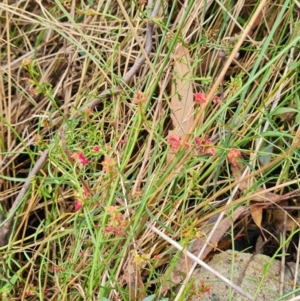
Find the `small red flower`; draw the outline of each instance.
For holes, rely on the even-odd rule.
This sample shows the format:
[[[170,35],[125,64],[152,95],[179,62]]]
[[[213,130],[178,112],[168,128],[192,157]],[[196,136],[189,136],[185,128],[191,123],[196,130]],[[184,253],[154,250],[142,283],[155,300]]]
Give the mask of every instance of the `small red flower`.
[[[84,165],[88,164],[89,162],[88,160],[82,152],[78,152],[80,153],[75,153],[71,154],[71,158],[73,158],[77,160],[79,164]]]
[[[90,197],[90,192],[89,191],[85,186],[83,190],[84,197],[85,199],[89,199]]]
[[[167,41],[173,38],[173,33],[170,32],[166,34],[166,39]]]
[[[30,58],[27,58],[23,59],[21,64],[23,68],[27,67],[32,63],[32,59]]]
[[[100,147],[96,145],[96,146],[93,147],[93,151],[98,152],[100,151]]]
[[[138,4],[141,8],[142,7],[148,2],[146,0],[142,0],[138,2]]]
[[[81,210],[81,209],[83,205],[82,201],[80,200],[75,200],[75,211],[77,211]]]
[[[86,158],[84,154],[81,152],[79,153],[78,154],[78,160],[80,164],[85,165],[89,163],[89,162]]]
[[[235,148],[231,148],[227,156],[227,157],[229,161],[233,166],[237,166],[238,164],[237,159],[241,157],[241,152]]]
[[[92,116],[94,113],[92,108],[87,108],[85,112],[86,115],[88,116]]]
[[[147,100],[147,96],[146,98],[143,94],[143,92],[137,92],[135,100],[133,102],[134,104],[139,105],[140,105],[146,102]]]
[[[198,293],[198,297],[202,297],[203,292],[204,293],[208,295],[212,294],[211,293],[211,286],[205,284],[204,282],[205,281],[201,279],[199,282],[197,293]]]
[[[104,233],[108,234],[112,234],[116,236],[123,236],[125,232],[126,225],[127,223],[123,216],[118,210],[119,206],[105,206],[104,208],[107,213],[109,213],[108,225],[104,228]]]
[[[112,226],[108,226],[104,228],[104,233],[107,234],[112,234],[116,236],[122,236],[124,233],[122,229]]]
[[[55,266],[53,270],[54,270],[55,273],[59,272],[61,269],[61,267],[59,266]]]
[[[120,145],[125,145],[126,144],[126,140],[122,139],[119,141]]]
[[[103,171],[108,174],[112,174],[114,170],[116,163],[114,159],[112,158],[105,157],[104,161],[101,163],[103,167]]]
[[[183,145],[186,149],[190,149],[191,147],[190,143],[186,141],[182,143],[184,144]]]
[[[39,94],[37,90],[34,85],[30,85],[29,88],[29,92],[31,96],[35,97]]]
[[[206,154],[211,156],[215,155],[215,149],[211,147],[207,148],[205,152]]]
[[[25,296],[26,298],[32,296],[34,296],[36,293],[36,289],[34,285],[32,284],[30,284],[28,288],[27,286],[27,290],[25,292]]]
[[[42,145],[43,143],[43,136],[39,135],[40,134],[35,134],[34,136],[33,145]]]
[[[203,139],[199,138],[201,137],[196,137],[195,140],[195,145],[197,150],[200,154],[204,154],[211,155],[211,156],[215,155],[215,148],[212,143],[212,142],[209,138]]]
[[[181,140],[181,136],[179,135],[173,134],[169,134],[167,138],[167,141],[170,145],[171,151],[176,151],[180,146]]]
[[[220,100],[219,96],[214,96],[213,100],[213,104],[214,103],[216,104],[220,102]]]
[[[206,95],[204,93],[198,92],[194,94],[195,99],[195,103],[200,104],[205,103],[206,101]]]

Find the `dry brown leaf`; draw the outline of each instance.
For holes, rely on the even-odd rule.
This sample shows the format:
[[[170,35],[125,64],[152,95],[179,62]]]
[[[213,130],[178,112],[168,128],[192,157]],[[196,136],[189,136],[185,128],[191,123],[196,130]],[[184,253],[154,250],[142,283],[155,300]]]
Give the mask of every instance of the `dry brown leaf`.
[[[258,206],[254,204],[255,205],[250,205],[250,213],[255,224],[261,229],[261,224],[262,220],[263,210],[262,206]]]
[[[261,225],[262,221],[263,213],[263,207],[258,205],[253,204],[251,205],[250,206],[250,213],[255,224],[257,225],[261,232],[261,234],[265,241],[267,240],[265,236]]]
[[[188,133],[193,123],[194,119],[194,107],[192,81],[192,71],[190,67],[191,62],[191,58],[189,54],[189,50],[182,45],[179,45],[175,51],[174,55],[175,59],[173,72],[173,76],[171,92],[172,97],[170,102],[171,106],[171,118],[173,123],[174,129],[174,133],[181,135],[182,139]]]
[[[296,217],[287,216],[287,220],[286,225],[284,222],[286,212],[282,209],[274,210],[270,210],[266,209],[271,205],[280,203],[279,209],[281,205],[288,204],[288,202],[282,203],[285,200],[290,199],[292,196],[300,194],[299,193],[298,189],[284,195],[279,195],[275,193],[267,191],[262,188],[257,188],[254,194],[249,195],[249,200],[258,202],[250,206],[250,212],[254,222],[260,229],[262,235],[266,241],[266,239],[262,230],[261,223],[262,222],[263,210],[267,210],[273,217],[273,223],[277,229],[281,229],[285,224],[286,231],[292,231],[292,229],[299,228],[299,223],[300,219],[299,215]],[[241,179],[242,173],[242,169],[240,165],[240,167],[231,165],[231,170],[235,180],[237,181]],[[250,188],[246,180],[240,184],[239,188],[243,193],[247,193]]]
[[[174,129],[168,133],[180,135],[181,139],[184,140],[186,135],[189,131],[192,126],[194,119],[194,107],[192,81],[192,72],[190,68],[191,57],[190,57],[188,49],[181,44],[180,44],[175,51],[174,57],[175,61],[174,63],[172,84],[171,93],[172,97],[170,101],[171,111],[171,117],[173,124]],[[167,161],[168,165],[174,158],[174,154],[168,154]]]

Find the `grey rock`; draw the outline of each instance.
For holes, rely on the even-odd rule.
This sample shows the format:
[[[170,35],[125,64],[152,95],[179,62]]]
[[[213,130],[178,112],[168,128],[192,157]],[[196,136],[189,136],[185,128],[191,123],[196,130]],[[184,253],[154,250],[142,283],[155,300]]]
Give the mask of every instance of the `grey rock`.
[[[256,301],[264,301],[289,300],[292,296],[295,271],[295,263],[287,263],[285,270],[284,293],[285,298],[280,298],[280,261],[261,254],[256,255],[228,250],[228,251],[215,255],[209,263],[210,267],[216,270],[221,274],[242,288],[246,292],[253,296]],[[202,268],[195,270],[193,276],[195,280],[195,288],[202,281],[211,287],[211,294],[204,294],[200,297],[193,297],[189,300],[197,301],[199,300],[212,301],[245,301],[249,299],[236,292],[226,284],[215,276]],[[296,287],[300,287],[300,278],[298,274]],[[299,289],[294,295],[300,295]]]

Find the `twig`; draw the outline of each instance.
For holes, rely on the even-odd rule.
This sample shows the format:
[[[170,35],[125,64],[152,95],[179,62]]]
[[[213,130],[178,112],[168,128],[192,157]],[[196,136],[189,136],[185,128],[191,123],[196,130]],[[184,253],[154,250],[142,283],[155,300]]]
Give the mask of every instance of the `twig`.
[[[48,157],[49,150],[45,150],[37,161],[33,168],[26,179],[26,180],[18,195],[12,205],[10,209],[7,217],[3,225],[0,229],[0,246],[3,246],[7,244],[9,234],[10,234],[11,227],[13,218],[16,210],[27,191],[30,185],[32,178],[35,176],[45,163]]]
[[[285,267],[285,256],[283,256],[281,258],[280,269],[281,267],[280,280],[280,296],[283,296],[284,292],[284,285]],[[281,244],[282,242],[282,254],[285,255],[287,247],[286,246],[286,232],[287,216],[287,212],[284,212],[284,220],[282,228],[283,228],[282,237]]]
[[[0,68],[6,71],[9,69],[7,68],[11,68],[15,65],[23,61],[23,59],[24,59],[31,56],[35,53],[39,51],[41,49],[49,44],[50,44],[59,37],[59,35],[55,35],[55,36],[51,38],[51,39],[47,41],[42,43],[34,49],[30,51],[27,52],[21,56],[14,60],[8,64],[6,64],[2,66],[0,66]],[[60,53],[64,53],[63,51]]]
[[[151,52],[153,45],[153,28],[154,24],[151,20],[151,18],[155,18],[157,16],[160,5],[161,0],[157,0],[154,8],[152,13],[150,9],[149,13],[150,18],[148,21],[146,31],[146,39],[145,52],[147,56],[149,56]],[[134,75],[138,72],[145,61],[147,57],[143,54],[123,77],[123,83],[128,84]],[[122,88],[119,86],[117,86],[112,89],[108,89],[102,92],[97,99],[95,99],[91,102],[88,104],[88,108],[93,108],[98,105],[101,101],[103,97],[108,96],[112,96],[117,94],[121,92]],[[148,2],[147,6],[150,8],[152,7],[152,0],[148,0]]]
[[[157,0],[154,8],[152,12],[149,12],[150,18],[147,23],[146,40],[146,44],[145,49],[146,55],[149,56],[151,52],[153,41],[152,37],[153,33],[153,29],[154,23],[150,19],[156,17],[160,6],[160,1],[162,0]],[[146,60],[146,56],[142,55],[135,63],[131,68],[124,76],[124,79],[123,77],[125,83],[128,83],[131,79],[137,72],[145,61]],[[152,0],[148,0],[148,6],[151,10],[152,3]]]
[[[294,280],[293,286],[293,290],[296,290],[296,288],[298,285],[297,281],[299,272],[299,266],[300,252],[299,254],[300,246],[300,237],[298,237],[298,240],[297,255],[295,267]],[[294,293],[293,298],[295,295]]]

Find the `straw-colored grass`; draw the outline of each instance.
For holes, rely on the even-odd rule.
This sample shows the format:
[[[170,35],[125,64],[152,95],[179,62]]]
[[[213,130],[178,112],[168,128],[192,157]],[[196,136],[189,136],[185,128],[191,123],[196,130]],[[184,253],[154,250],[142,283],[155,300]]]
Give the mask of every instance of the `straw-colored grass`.
[[[192,286],[184,269],[180,282],[183,286],[177,295],[166,289],[166,283],[179,282],[173,277],[181,252],[169,244],[176,240],[183,248],[196,239],[214,238],[214,232],[208,232],[203,237],[203,224],[216,213],[231,215],[241,205],[249,213],[237,218],[264,227],[264,220],[259,222],[263,210],[249,212],[257,193],[264,198],[268,187],[271,198],[298,190],[300,101],[299,92],[299,3],[295,1],[157,1],[86,0],[13,1],[5,0],[0,5],[0,72],[0,202],[3,219],[0,235],[0,290],[3,300],[125,300],[143,300],[154,293],[156,299],[183,300],[188,297],[185,288]],[[297,215],[289,223],[293,236],[298,231]],[[158,235],[153,227],[162,230],[170,240]],[[235,226],[233,221],[228,231],[232,233]],[[278,225],[282,226],[284,220],[277,218]],[[206,97],[199,105],[197,97]]]

